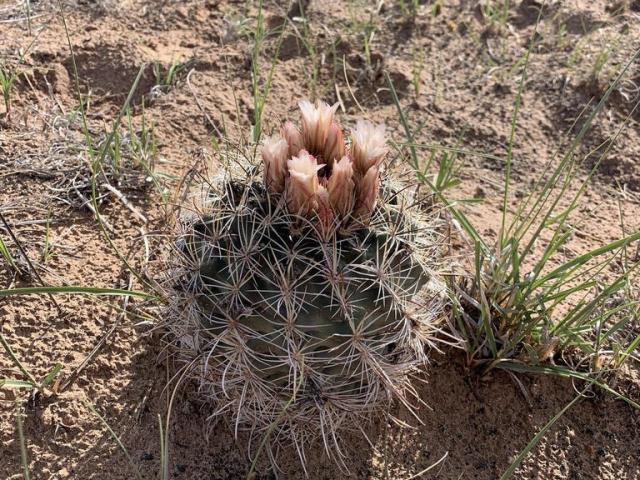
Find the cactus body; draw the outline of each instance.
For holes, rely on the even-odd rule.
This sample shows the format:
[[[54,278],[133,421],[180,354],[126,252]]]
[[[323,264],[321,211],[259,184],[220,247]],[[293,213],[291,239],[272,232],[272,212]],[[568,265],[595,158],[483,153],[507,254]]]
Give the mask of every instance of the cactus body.
[[[375,205],[363,215],[344,217],[344,211],[323,214],[321,201],[294,213],[281,178],[275,192],[266,178],[264,184],[254,181],[255,174],[243,179],[227,177],[210,185],[200,214],[184,218],[173,262],[171,331],[187,361],[191,361],[204,393],[217,408],[216,413],[231,414],[237,427],[250,428],[257,436],[274,427],[270,446],[294,441],[302,453],[305,442],[321,435],[327,447],[340,447],[338,431],[380,411],[394,396],[405,401],[414,393],[408,378],[425,359],[425,347],[430,341],[443,299],[432,287],[438,282],[432,271],[438,256],[437,235],[418,204],[383,183]],[[350,183],[357,190],[358,178]]]

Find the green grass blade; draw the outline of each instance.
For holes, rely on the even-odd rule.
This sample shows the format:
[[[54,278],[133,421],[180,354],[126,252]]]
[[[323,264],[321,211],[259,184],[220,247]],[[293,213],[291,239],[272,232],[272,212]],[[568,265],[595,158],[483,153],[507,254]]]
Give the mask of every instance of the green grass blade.
[[[401,106],[393,83],[388,73],[385,70],[384,74],[388,85],[401,122],[404,128],[411,154],[411,166],[414,170],[420,181],[426,184],[442,203],[447,206],[455,219],[464,231],[472,238],[474,242],[479,242],[482,246],[483,250],[487,250],[487,246],[482,238],[461,210],[454,207],[451,202],[443,196],[441,191],[439,191],[420,170],[413,134],[409,126]]]
[[[62,370],[63,366],[61,363],[57,363],[43,378],[39,385],[42,387],[46,387],[58,374],[61,370]]]
[[[4,388],[11,389],[34,389],[34,385],[31,383],[26,381],[4,378],[6,379],[0,379],[0,389]]]
[[[633,352],[637,349],[640,344],[640,335],[638,335],[624,350],[619,360],[616,361],[616,366],[619,368]]]
[[[415,145],[415,140],[411,129],[409,126],[406,118],[400,104],[395,87],[387,71],[385,71],[384,75],[391,92],[392,98],[397,109],[400,121],[405,131],[405,134],[407,138],[411,156],[412,166],[414,170],[419,171],[419,162]]]
[[[523,257],[530,252],[536,239],[566,192],[575,173],[576,162],[575,157],[575,151],[591,128],[596,117],[603,109],[613,91],[617,89],[627,71],[640,56],[640,49],[637,49],[605,92],[596,106],[589,115],[571,144],[567,152],[543,187],[537,199],[527,215],[527,219],[518,226],[514,235],[522,238],[545,208],[545,213],[530,241],[523,251]],[[588,181],[595,172],[597,167],[606,153],[604,152],[594,166],[571,202],[573,206],[583,192]],[[553,189],[564,173],[565,179],[561,188],[548,208],[544,207],[551,196]],[[616,137],[620,134],[622,127],[615,133]],[[610,144],[606,151],[610,149]]]
[[[621,394],[605,383],[599,381],[591,375],[564,367],[551,365],[545,366],[527,365],[519,362],[511,361],[501,361],[496,367],[516,372],[525,373],[542,374],[553,375],[566,378],[573,378],[585,381],[602,389],[613,395],[614,397],[623,401],[636,409],[640,409],[640,404],[629,398]]]
[[[0,238],[0,254],[11,268],[16,269],[16,264],[10,252],[10,251],[1,237]]]
[[[133,275],[144,285],[151,288],[147,281],[133,267],[117,247],[113,241],[100,215],[97,197],[97,177],[111,145],[116,135],[124,115],[128,110],[139,83],[146,68],[146,64],[142,64],[123,105],[115,119],[110,133],[100,150],[98,158],[96,158],[91,139],[85,107],[80,88],[79,77],[75,54],[71,42],[70,34],[62,6],[60,4],[60,13],[70,54],[73,69],[74,85],[78,99],[81,116],[87,154],[91,160],[91,203],[97,223],[105,239],[118,258]]]
[[[8,289],[0,290],[0,298],[19,295],[46,294],[83,294],[101,296],[125,296],[136,297],[146,299],[155,299],[155,297],[144,292],[120,289],[92,287],[74,286],[52,286],[48,287],[29,287]]]
[[[126,448],[118,436],[102,416],[98,412],[93,405],[87,400],[83,400],[85,405],[100,421],[102,425],[106,428],[122,451],[126,457],[130,464],[134,472],[135,476],[138,480],[142,480],[142,477],[140,473],[136,464]]]
[[[637,241],[640,241],[640,231],[628,236],[592,250],[582,255],[580,255],[567,262],[566,262],[532,283],[531,290],[534,290],[540,286],[564,272],[574,267],[583,265],[595,258],[599,256],[619,249]]]
[[[163,424],[162,419],[160,414],[158,414],[158,418],[160,439],[160,480],[164,480],[168,479],[168,461],[167,457],[165,453],[165,438],[163,428]]]
[[[483,261],[480,243],[476,242],[475,247],[475,280],[477,285],[480,298],[480,311],[482,324],[491,351],[494,357],[497,355],[497,346],[493,330],[493,326],[491,310],[489,302],[484,293],[484,289],[480,286],[482,283],[482,267]]]
[[[580,401],[584,392],[582,392],[564,407],[546,424],[543,427],[526,446],[520,453],[514,461],[501,476],[499,480],[506,480],[510,479],[524,459],[546,434],[555,423],[570,409]]]
[[[23,423],[23,418],[22,407],[18,399],[16,402],[16,418],[18,437],[20,447],[21,465],[22,465],[23,477],[24,480],[30,480],[29,465],[28,454],[24,432]]]
[[[543,7],[539,7],[538,14],[534,28],[529,39],[529,46],[525,54],[523,62],[523,69],[520,80],[514,106],[514,111],[512,119],[506,159],[504,182],[503,205],[499,235],[499,240],[502,246],[505,241],[505,229],[508,206],[508,197],[511,179],[511,172],[513,156],[513,151],[517,127],[517,120],[520,111],[529,62],[530,54],[533,48],[535,39],[538,32],[538,26],[542,15]]]
[[[0,343],[10,358],[16,366],[24,375],[28,380],[28,381],[34,389],[38,385],[37,381],[33,375],[27,370],[15,354],[0,331]]]

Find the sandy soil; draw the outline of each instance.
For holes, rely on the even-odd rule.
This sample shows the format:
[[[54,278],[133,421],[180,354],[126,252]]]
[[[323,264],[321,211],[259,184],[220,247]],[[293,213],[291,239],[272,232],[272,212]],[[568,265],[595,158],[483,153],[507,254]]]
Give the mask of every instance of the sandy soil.
[[[251,47],[245,28],[255,23],[256,7],[233,1],[63,0],[63,7],[83,93],[88,100],[89,129],[96,144],[104,140],[142,65],[147,64],[132,100],[132,132],[152,124],[155,147],[148,157],[158,182],[157,186],[133,155],[125,153],[121,170],[105,169],[117,193],[99,187],[100,209],[118,251],[150,279],[155,275],[168,220],[158,192],[175,193],[180,175],[216,164],[213,142],[223,129],[232,140],[247,135],[254,115],[251,87]],[[538,1],[512,1],[506,25],[491,20],[489,10],[472,1],[420,2],[417,15],[404,15],[399,2],[386,1],[376,14],[372,2],[323,2],[305,1],[316,57],[305,47],[297,2],[265,1],[265,20],[270,29],[292,18],[282,42],[264,118],[267,132],[295,112],[297,100],[315,94],[332,102],[342,100],[341,120],[349,126],[361,115],[387,124],[395,141],[404,138],[382,71],[388,70],[420,143],[449,145],[496,155],[505,155],[523,57],[536,22]],[[159,415],[165,414],[169,396],[165,386],[173,370],[166,357],[160,333],[153,331],[153,306],[139,301],[58,295],[59,311],[47,296],[0,298],[0,329],[15,352],[36,376],[43,376],[58,362],[64,365],[59,390],[109,330],[114,329],[98,353],[65,390],[28,399],[24,423],[32,477],[36,479],[134,479],[129,462],[90,404],[120,437],[144,479],[159,478]],[[32,0],[29,21],[22,1],[0,0],[1,61],[22,72],[13,87],[10,116],[0,105],[0,212],[5,216],[46,284],[141,288],[103,237],[87,204],[91,189],[74,80],[74,66],[57,1]],[[373,446],[355,436],[347,441],[350,478],[411,478],[447,454],[438,466],[415,479],[496,479],[542,426],[576,396],[570,381],[544,377],[518,376],[521,385],[503,371],[481,381],[468,378],[462,355],[447,351],[446,355],[435,354],[420,393],[430,408],[419,411],[420,423],[399,409],[396,414],[412,426],[408,430],[376,422],[368,428]],[[640,4],[638,0],[588,1],[548,1],[535,37],[518,124],[511,207],[527,192],[547,161],[573,138],[568,132],[584,108],[591,109],[621,65],[640,47]],[[638,413],[622,401],[598,394],[574,407],[557,423],[517,471],[515,479],[640,479],[640,429]],[[575,229],[567,257],[621,237],[620,212],[624,212],[625,231],[640,229],[640,114],[632,109],[639,98],[640,64],[636,61],[583,142],[581,154],[600,149],[629,116],[628,123],[593,179],[572,224]],[[243,479],[249,467],[241,437],[236,443],[226,422],[208,423],[211,407],[200,404],[192,388],[177,395],[171,422],[171,479]],[[490,237],[500,227],[502,164],[480,155],[465,155],[460,184],[451,195],[481,200],[466,207],[469,217]],[[0,389],[0,478],[21,478],[20,455],[12,393]],[[320,448],[308,457],[310,478],[342,478],[348,475],[326,461]],[[640,400],[640,375],[632,365],[613,380],[621,393]],[[38,286],[25,263],[19,277],[0,265],[0,288]],[[152,64],[165,73],[173,61],[184,64],[174,86],[158,87]],[[282,462],[282,478],[300,478],[303,474],[294,452]],[[368,61],[363,48],[362,23],[370,20],[374,30]],[[277,39],[269,38],[261,59],[262,75],[266,76]],[[0,356],[0,378],[20,376],[6,355]],[[584,161],[583,179],[596,158]]]

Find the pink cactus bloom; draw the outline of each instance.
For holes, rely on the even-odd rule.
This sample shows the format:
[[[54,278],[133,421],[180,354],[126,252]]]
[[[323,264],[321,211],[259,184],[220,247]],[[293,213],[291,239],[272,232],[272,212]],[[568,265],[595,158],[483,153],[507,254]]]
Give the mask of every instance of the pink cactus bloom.
[[[332,105],[317,100],[314,104],[306,100],[300,102],[302,129],[290,122],[285,122],[278,135],[266,139],[261,150],[264,163],[264,181],[269,191],[278,194],[283,193],[289,210],[293,214],[317,219],[323,235],[330,234],[334,226],[352,217],[360,223],[367,223],[376,205],[381,165],[388,151],[384,125],[377,125],[365,120],[359,120],[351,133],[351,147],[347,150],[342,130],[334,118],[338,104]],[[323,167],[327,169],[318,174]],[[337,217],[341,222],[334,222]]]
[[[333,120],[333,118],[339,104],[337,103],[332,106],[318,100],[315,106],[309,101],[303,100],[299,104],[302,116],[302,133],[305,145],[307,149],[315,154],[323,154],[325,150],[325,146]]]
[[[332,227],[334,219],[333,211],[332,211],[328,192],[326,188],[320,185],[318,189],[316,197],[317,213],[319,228],[323,235],[330,235],[332,231]]]
[[[311,155],[305,150],[301,150],[298,155],[294,157],[287,162],[290,175],[287,190],[287,202],[290,213],[301,215],[306,215],[314,211],[317,203],[316,197],[319,187],[318,171],[325,166],[323,164],[318,165],[315,157]]]
[[[359,120],[356,125],[356,128],[352,130],[352,139],[351,154],[354,160],[356,170],[363,175],[366,175],[369,169],[374,166],[378,168],[388,151],[386,144],[385,125],[381,124],[376,126],[370,122],[365,120]]]
[[[339,161],[334,163],[332,172],[327,185],[330,203],[335,212],[341,216],[346,217],[350,214],[354,204],[354,193],[355,185],[353,179],[353,161],[347,156],[343,156]]]
[[[304,143],[302,135],[297,127],[291,121],[286,121],[281,130],[281,134],[286,140],[289,146],[289,157],[296,156],[304,147]]]
[[[359,179],[357,191],[356,207],[354,213],[355,217],[365,221],[369,219],[374,209],[378,193],[379,183],[379,170],[377,166],[372,166],[363,177]]]
[[[342,132],[338,124],[333,121],[329,127],[323,151],[323,157],[329,168],[333,168],[334,161],[340,160],[345,154],[346,148]]]
[[[269,191],[276,194],[284,192],[287,172],[286,164],[288,156],[289,146],[284,138],[278,135],[274,135],[265,139],[261,149],[261,153],[264,164],[264,182]]]

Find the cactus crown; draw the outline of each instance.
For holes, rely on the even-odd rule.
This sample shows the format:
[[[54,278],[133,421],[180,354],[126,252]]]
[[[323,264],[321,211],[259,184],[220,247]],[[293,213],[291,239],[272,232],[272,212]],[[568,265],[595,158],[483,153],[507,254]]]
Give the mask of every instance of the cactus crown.
[[[359,121],[347,149],[340,129],[333,119],[335,105],[301,103],[302,130],[287,122],[279,135],[267,139],[261,149],[264,182],[255,182],[253,173],[245,178],[227,178],[210,184],[201,213],[183,219],[171,277],[173,305],[170,326],[181,351],[194,366],[206,396],[218,406],[216,412],[232,414],[236,427],[247,427],[257,436],[276,423],[270,444],[274,448],[294,440],[303,459],[303,445],[320,434],[330,454],[340,447],[338,431],[382,408],[393,396],[405,401],[413,392],[408,376],[425,360],[425,346],[429,343],[443,300],[431,287],[438,281],[431,270],[438,255],[438,243],[433,225],[425,220],[420,204],[380,181],[381,163],[386,153],[384,128]]]
[[[378,193],[380,168],[387,151],[384,125],[375,126],[367,121],[359,121],[352,133],[351,147],[347,149],[341,129],[333,118],[338,104],[331,107],[325,103],[318,101],[315,106],[306,100],[299,103],[302,114],[302,132],[291,122],[285,123],[279,135],[268,137],[262,147],[261,152],[264,165],[264,183],[271,195],[284,195],[290,213],[306,216],[315,215],[324,234],[330,235],[332,228],[366,224],[374,209]]]

